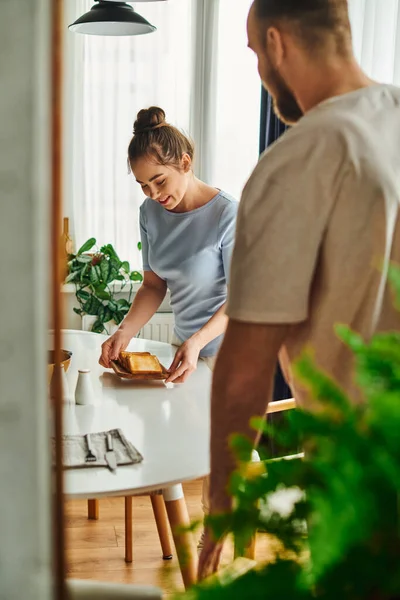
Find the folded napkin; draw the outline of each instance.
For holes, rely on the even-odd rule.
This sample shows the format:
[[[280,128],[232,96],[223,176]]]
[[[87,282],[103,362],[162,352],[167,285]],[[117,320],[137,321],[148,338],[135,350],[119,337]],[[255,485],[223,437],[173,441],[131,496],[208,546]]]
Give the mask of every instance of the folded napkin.
[[[104,456],[107,451],[107,446],[106,437],[107,433],[111,433],[113,441],[113,447],[116,457],[117,465],[126,465],[139,463],[144,459],[136,448],[126,438],[121,429],[113,429],[108,432],[104,431],[90,434],[91,445],[97,460],[93,462],[86,462],[86,458],[88,450],[85,435],[65,435],[62,437],[63,449],[63,463],[65,468],[74,468],[97,467],[101,466],[108,467]],[[53,465],[55,461],[55,439],[52,439]]]

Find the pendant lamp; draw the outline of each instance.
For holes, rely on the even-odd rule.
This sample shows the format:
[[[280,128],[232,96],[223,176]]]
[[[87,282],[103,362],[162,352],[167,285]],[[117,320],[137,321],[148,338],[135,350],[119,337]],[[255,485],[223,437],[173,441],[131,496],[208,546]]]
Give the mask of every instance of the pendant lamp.
[[[130,4],[117,0],[96,0],[96,4],[86,13],[76,20],[73,24],[69,25],[69,29],[76,33],[105,36],[121,36],[142,35],[155,31],[156,27],[150,24],[146,19],[136,12]],[[135,0],[142,2],[152,2],[157,0]]]

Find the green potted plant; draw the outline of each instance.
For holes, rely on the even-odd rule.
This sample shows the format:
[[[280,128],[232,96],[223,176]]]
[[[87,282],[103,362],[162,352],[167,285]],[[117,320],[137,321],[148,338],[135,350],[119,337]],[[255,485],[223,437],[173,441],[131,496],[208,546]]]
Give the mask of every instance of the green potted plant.
[[[68,272],[65,283],[74,283],[76,298],[79,304],[79,308],[74,308],[75,312],[82,317],[90,316],[92,321],[91,331],[98,333],[112,333],[112,328],[120,324],[128,312],[131,306],[133,289],[132,282],[142,282],[143,276],[136,270],[131,271],[129,261],[121,261],[113,246],[109,244],[103,246],[99,249],[95,249],[96,239],[91,237],[79,249],[77,253],[68,255]],[[125,288],[130,291],[128,298],[116,298]],[[138,243],[139,251],[142,244]]]
[[[361,406],[354,406],[344,392],[328,377],[316,368],[311,356],[305,356],[297,363],[297,373],[325,409],[316,415],[298,409],[287,414],[287,428],[279,433],[279,442],[289,447],[300,439],[308,450],[306,459],[265,461],[256,473],[242,466],[250,458],[251,444],[246,439],[235,437],[232,443],[241,466],[231,479],[231,492],[235,501],[235,508],[232,514],[209,518],[217,538],[226,533],[232,533],[239,547],[245,547],[252,535],[259,530],[267,532],[273,540],[271,551],[275,550],[274,560],[256,565],[241,576],[234,569],[213,577],[189,591],[184,597],[193,600],[257,599],[287,600],[398,600],[400,596],[400,529],[399,525],[400,459],[400,332],[379,333],[367,342],[344,326],[336,328],[338,336],[351,348],[356,360],[356,377],[367,401]],[[277,508],[276,493],[299,491],[290,510],[285,512]],[[390,277],[400,300],[400,270],[392,269]],[[269,426],[257,419],[253,424],[271,433]],[[308,535],[304,535],[304,523],[308,522]]]

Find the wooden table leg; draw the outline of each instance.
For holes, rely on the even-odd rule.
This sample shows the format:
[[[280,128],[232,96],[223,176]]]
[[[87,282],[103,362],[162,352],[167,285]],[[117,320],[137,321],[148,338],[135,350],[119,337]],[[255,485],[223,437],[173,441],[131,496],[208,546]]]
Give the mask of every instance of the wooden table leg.
[[[88,500],[88,519],[93,520],[98,520],[99,518],[99,501],[96,499],[92,499]]]
[[[133,559],[133,548],[132,525],[133,513],[132,509],[133,501],[132,496],[127,496],[129,497],[125,497],[125,563],[132,563]]]
[[[172,550],[169,532],[167,515],[164,500],[162,494],[152,494],[150,497],[159,537],[163,555],[163,560],[172,560]]]
[[[190,521],[184,496],[181,484],[163,490],[163,494],[168,517],[171,528],[183,580],[186,590],[196,582],[197,578],[197,570],[198,560],[193,535],[191,532],[182,533],[177,530],[182,527],[189,527]]]

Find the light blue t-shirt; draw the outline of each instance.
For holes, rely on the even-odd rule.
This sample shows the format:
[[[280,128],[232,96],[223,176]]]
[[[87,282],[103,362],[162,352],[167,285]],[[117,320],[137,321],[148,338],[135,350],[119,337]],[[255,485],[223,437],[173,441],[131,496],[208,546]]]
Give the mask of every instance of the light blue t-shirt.
[[[142,244],[143,269],[152,271],[165,281],[170,292],[171,304],[175,319],[175,334],[183,342],[204,326],[225,302],[227,298],[227,285],[234,242],[238,202],[221,190],[211,201],[201,207],[185,213],[177,213],[168,211],[148,197],[140,207],[140,225]],[[200,357],[214,356],[217,352],[223,336],[219,336],[202,349]]]

